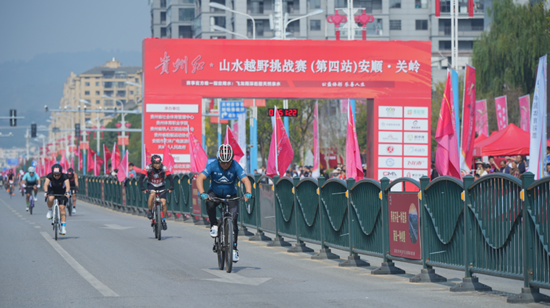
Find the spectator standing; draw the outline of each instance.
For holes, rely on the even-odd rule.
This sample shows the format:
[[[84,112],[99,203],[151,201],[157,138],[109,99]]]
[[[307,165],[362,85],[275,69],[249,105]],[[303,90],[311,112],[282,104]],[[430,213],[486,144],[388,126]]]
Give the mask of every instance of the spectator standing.
[[[483,165],[484,165],[482,161],[481,160],[477,160],[476,163],[476,169],[475,173],[481,176],[484,171]]]
[[[480,178],[480,175],[476,173],[475,175],[474,173],[474,181],[477,180],[481,179]]]
[[[508,165],[507,167],[506,161],[502,160],[503,161],[500,161],[501,168],[500,169],[500,173],[509,174],[511,169]]]
[[[128,166],[128,177],[135,177],[133,178],[137,177],[137,174],[135,170],[134,169],[134,164],[130,162]]]
[[[500,168],[498,166],[495,161],[494,156],[489,156],[489,164],[491,169],[490,170],[491,172],[489,173],[495,173],[500,172]]]
[[[546,159],[547,163],[550,163],[550,146],[548,147],[547,148],[547,157]]]
[[[546,176],[550,176],[550,162],[548,162],[546,166],[545,175]]]
[[[519,169],[520,174],[521,174],[525,173],[526,169],[524,160],[522,156],[523,155],[517,155],[516,160],[518,169]]]
[[[258,173],[257,169],[253,169],[255,170],[253,171],[255,175],[258,174]]]
[[[483,170],[481,174],[480,173],[480,177],[486,176],[486,175],[490,174],[491,167],[488,163],[484,163],[486,164],[483,164]]]
[[[431,169],[430,180],[433,180],[440,176],[439,175],[436,169],[435,163],[432,163],[431,165]]]

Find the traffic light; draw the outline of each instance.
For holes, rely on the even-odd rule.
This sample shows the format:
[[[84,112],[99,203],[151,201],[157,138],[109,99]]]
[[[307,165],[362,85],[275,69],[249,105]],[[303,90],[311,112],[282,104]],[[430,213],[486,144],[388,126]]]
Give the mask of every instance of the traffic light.
[[[31,136],[32,138],[36,138],[37,136],[37,125],[35,124],[31,124]]]
[[[75,138],[79,138],[81,137],[80,124],[75,124]]]
[[[15,128],[16,124],[16,110],[14,109],[10,109],[10,126],[14,126]]]

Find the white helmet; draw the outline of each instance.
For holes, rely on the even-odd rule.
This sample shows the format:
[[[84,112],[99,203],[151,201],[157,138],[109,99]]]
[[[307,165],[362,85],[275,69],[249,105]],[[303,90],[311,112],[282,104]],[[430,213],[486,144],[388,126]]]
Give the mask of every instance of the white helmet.
[[[30,173],[34,173],[35,172],[35,168],[31,166],[28,168],[28,172]]]
[[[21,169],[19,173],[22,175],[24,175],[24,171],[22,170]]]
[[[227,144],[221,144],[218,150],[218,161],[221,163],[227,163],[232,161],[233,159],[234,154],[231,146]]]

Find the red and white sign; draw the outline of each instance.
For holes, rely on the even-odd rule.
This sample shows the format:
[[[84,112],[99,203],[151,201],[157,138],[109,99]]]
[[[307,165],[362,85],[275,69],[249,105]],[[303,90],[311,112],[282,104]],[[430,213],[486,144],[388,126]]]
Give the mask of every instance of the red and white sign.
[[[403,147],[402,145],[394,144],[379,144],[379,151],[378,149],[379,155],[381,155],[402,156],[403,154]]]
[[[314,98],[337,99],[347,98],[374,99],[373,123],[378,123],[378,118],[401,119],[408,118],[429,120],[431,100],[431,41],[348,41],[276,40],[220,40],[164,39],[147,38],[143,44],[144,93],[145,113],[144,139],[147,147],[153,153],[161,154],[160,144],[154,135],[157,131],[150,131],[152,125],[169,129],[163,133],[184,134],[188,131],[177,131],[186,125],[174,122],[188,121],[191,130],[202,132],[202,124],[200,120],[202,98]],[[403,130],[381,130],[375,125],[370,148],[368,170],[372,179],[378,175],[378,144],[394,143],[403,145]],[[169,144],[172,154],[190,154],[187,146],[188,136],[171,136]],[[152,119],[151,115],[196,115],[195,119]],[[159,110],[160,105],[186,105],[178,110]],[[197,105],[197,114],[188,109],[188,105]],[[409,117],[405,108],[418,108]],[[174,121],[170,124],[157,124],[153,121]],[[183,170],[189,167],[176,165],[176,169]],[[427,140],[431,136],[427,130]]]
[[[388,193],[388,200],[389,228],[390,255],[410,259],[421,260],[421,246],[419,210],[419,202],[417,193]]]
[[[379,119],[379,129],[382,130],[391,130],[402,131],[403,129],[403,120],[397,119]]]

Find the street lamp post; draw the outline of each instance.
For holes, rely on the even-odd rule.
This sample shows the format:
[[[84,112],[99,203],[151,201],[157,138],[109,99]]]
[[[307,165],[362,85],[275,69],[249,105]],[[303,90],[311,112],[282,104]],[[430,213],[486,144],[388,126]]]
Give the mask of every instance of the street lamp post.
[[[251,39],[255,40],[255,19],[251,16],[245,13],[233,10],[226,6],[218,3],[212,2],[211,1],[209,5],[211,6],[211,7],[223,10],[225,10],[238,14],[243,15],[251,19],[253,23],[253,38]]]
[[[85,117],[86,105],[91,105],[89,102],[83,99],[81,99],[78,101],[84,104],[84,111],[82,114],[81,123],[83,123],[82,127],[81,128],[83,137],[83,141],[86,145],[87,141],[87,137],[86,128]],[[82,153],[79,154],[84,156],[83,157],[83,175],[86,175],[87,167],[87,161],[86,148],[84,148]],[[78,107],[79,111],[80,111],[80,106]]]
[[[323,13],[323,11],[322,9],[318,9],[305,15],[290,20],[284,24],[282,33],[283,37],[283,39],[286,39],[286,29],[289,24],[297,20],[313,16],[319,14]]]
[[[248,39],[248,37],[244,35],[234,32],[230,31],[225,28],[215,25],[211,25],[210,27],[211,31],[219,31],[224,32],[245,38],[246,39]]]
[[[122,153],[125,153],[125,132],[126,126],[125,117],[125,113],[121,113],[122,134]],[[124,111],[124,105],[121,101],[114,98],[110,96],[104,95],[101,96],[105,98],[111,99],[119,103],[120,103],[122,111]]]

